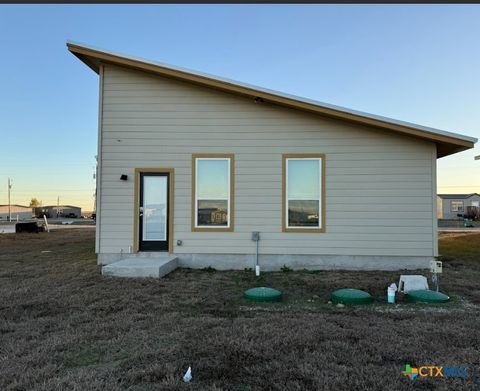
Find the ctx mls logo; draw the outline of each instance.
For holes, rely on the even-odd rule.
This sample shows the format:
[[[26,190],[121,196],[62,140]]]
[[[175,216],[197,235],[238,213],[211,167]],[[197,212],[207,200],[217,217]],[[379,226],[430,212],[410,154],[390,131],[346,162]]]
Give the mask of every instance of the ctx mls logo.
[[[468,368],[464,365],[458,367],[454,366],[450,367],[442,366],[422,366],[418,368],[413,367],[409,364],[405,364],[405,371],[402,371],[403,376],[407,376],[410,380],[414,380],[417,376],[422,377],[460,377],[465,378],[469,376]]]
[[[410,379],[411,380],[416,379],[414,378],[418,376],[418,370],[417,368],[413,368],[409,365],[411,364],[406,364],[405,367],[405,371],[401,371],[404,376],[408,376]]]

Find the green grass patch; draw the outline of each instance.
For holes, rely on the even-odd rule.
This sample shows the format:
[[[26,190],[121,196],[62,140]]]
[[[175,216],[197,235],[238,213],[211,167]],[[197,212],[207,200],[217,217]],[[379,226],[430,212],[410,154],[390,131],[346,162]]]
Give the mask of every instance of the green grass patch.
[[[205,267],[200,270],[207,273],[215,273],[217,270],[214,268],[210,266],[206,267]]]
[[[462,257],[467,257],[478,256],[480,253],[480,233],[457,233],[453,234],[444,234],[440,236],[439,245],[439,252],[441,256],[453,258]]]
[[[280,269],[283,273],[288,273],[293,271],[292,268],[289,267],[284,264]]]
[[[83,367],[107,363],[122,360],[128,358],[128,354],[124,351],[120,351],[112,353],[101,351],[97,349],[82,349],[84,350],[77,351],[67,352],[64,357],[66,366],[71,368],[74,367]]]

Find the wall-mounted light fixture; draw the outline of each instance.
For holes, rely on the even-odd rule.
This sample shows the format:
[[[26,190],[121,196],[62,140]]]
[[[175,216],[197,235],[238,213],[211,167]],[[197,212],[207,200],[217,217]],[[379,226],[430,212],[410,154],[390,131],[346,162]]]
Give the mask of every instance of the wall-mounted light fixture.
[[[128,176],[126,174],[122,174],[120,177],[120,180],[125,181],[129,180],[128,179]]]

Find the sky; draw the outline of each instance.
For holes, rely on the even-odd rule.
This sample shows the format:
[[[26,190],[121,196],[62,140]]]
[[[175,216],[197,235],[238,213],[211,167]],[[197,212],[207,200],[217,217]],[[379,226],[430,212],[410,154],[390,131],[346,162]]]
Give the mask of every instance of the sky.
[[[229,160],[225,159],[196,159],[196,187],[197,199],[228,199],[229,185]]]
[[[33,196],[47,204],[73,204],[92,211],[94,188],[93,171],[95,163],[98,121],[98,76],[67,51],[65,42],[71,40],[126,54],[147,58],[341,106],[480,138],[480,5],[0,5],[0,204],[7,204],[7,177],[13,178],[12,203],[27,204]],[[474,161],[474,155],[480,155],[480,147],[438,160],[438,192],[443,193],[480,192],[480,161]]]
[[[320,159],[303,159],[299,160],[291,159],[287,159],[287,195],[288,199],[297,200],[320,200]]]

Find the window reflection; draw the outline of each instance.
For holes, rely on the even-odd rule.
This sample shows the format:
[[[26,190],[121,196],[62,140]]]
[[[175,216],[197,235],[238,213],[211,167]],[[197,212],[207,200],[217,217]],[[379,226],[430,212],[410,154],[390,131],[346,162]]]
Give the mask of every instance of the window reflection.
[[[198,225],[205,225],[224,226],[228,225],[228,200],[198,200]]]

